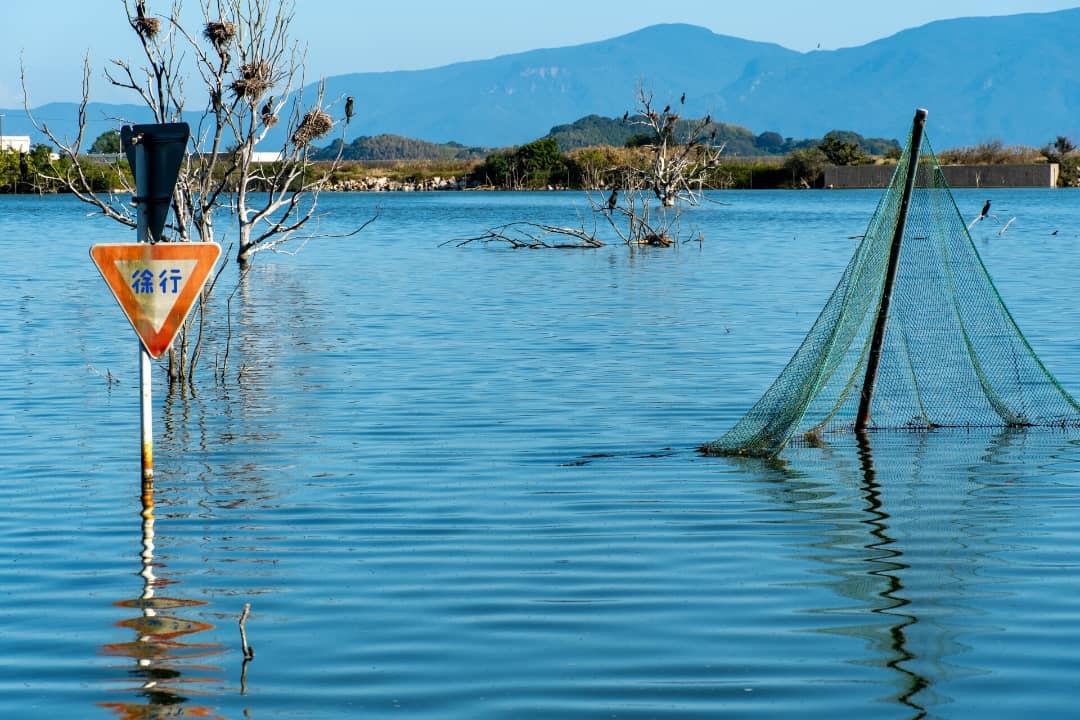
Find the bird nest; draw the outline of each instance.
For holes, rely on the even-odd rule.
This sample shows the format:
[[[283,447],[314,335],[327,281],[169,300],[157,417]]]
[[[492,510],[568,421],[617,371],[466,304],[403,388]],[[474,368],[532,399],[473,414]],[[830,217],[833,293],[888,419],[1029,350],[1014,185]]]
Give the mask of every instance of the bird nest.
[[[158,18],[144,16],[140,16],[132,19],[132,25],[141,36],[148,38],[152,38],[156,36],[160,29],[160,22]]]
[[[329,115],[321,110],[312,110],[305,114],[292,136],[293,143],[298,146],[306,145],[328,133],[333,128],[333,120]]]
[[[269,64],[264,62],[243,63],[240,67],[240,76],[231,83],[232,90],[238,97],[257,98],[274,86],[271,77],[271,69]]]
[[[223,54],[228,45],[237,33],[237,28],[236,23],[229,21],[211,21],[206,24],[203,33],[205,38],[212,44],[219,55]]]

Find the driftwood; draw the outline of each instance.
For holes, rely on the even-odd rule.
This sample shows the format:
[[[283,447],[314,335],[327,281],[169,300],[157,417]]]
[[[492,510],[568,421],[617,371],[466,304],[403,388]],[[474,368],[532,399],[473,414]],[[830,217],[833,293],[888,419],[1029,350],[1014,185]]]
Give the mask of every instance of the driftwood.
[[[595,232],[589,232],[583,228],[579,229],[526,221],[517,221],[486,229],[482,235],[465,238],[456,238],[444,242],[440,246],[451,244],[461,247],[475,242],[484,243],[504,243],[515,249],[539,249],[543,248],[560,249],[586,249],[602,247],[606,244],[597,238]]]

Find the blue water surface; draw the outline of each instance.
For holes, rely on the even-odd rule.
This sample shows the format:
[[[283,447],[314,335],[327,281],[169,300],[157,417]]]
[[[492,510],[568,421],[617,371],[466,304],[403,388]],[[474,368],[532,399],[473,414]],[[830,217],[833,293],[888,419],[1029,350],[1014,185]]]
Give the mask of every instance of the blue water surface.
[[[207,341],[194,386],[169,387],[163,363],[154,377],[155,467],[152,488],[139,482],[138,344],[87,254],[94,243],[133,241],[133,234],[67,197],[0,197],[0,700],[0,716],[24,718],[718,718],[1071,718],[1080,684],[1080,436],[1058,430],[874,434],[868,444],[840,436],[822,448],[788,448],[776,462],[702,457],[694,449],[729,428],[782,369],[835,285],[878,201],[877,191],[719,192],[683,216],[684,236],[705,238],[669,249],[521,250],[443,242],[522,218],[574,226],[589,210],[579,193],[324,194],[319,231],[339,235],[379,212],[365,232],[260,254],[245,279],[229,264],[207,311]],[[960,190],[960,213],[974,217],[989,196],[999,220],[974,226],[975,242],[1003,298],[1043,361],[1069,391],[1080,393],[1075,275],[1080,264],[1080,197],[1072,190]],[[239,620],[245,605],[253,659],[244,660]],[[220,222],[221,244],[236,240]]]

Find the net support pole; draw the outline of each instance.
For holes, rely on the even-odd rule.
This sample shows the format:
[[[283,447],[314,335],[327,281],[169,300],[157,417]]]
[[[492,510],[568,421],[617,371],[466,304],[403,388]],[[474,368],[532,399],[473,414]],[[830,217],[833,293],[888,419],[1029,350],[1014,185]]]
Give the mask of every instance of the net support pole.
[[[901,201],[890,249],[886,274],[884,281],[868,357],[865,376],[860,395],[860,402],[855,424],[855,432],[865,432],[869,421],[871,405],[886,327],[891,297],[895,280],[911,195],[918,168],[921,143],[928,110],[916,109],[912,130],[909,153],[909,159]]]

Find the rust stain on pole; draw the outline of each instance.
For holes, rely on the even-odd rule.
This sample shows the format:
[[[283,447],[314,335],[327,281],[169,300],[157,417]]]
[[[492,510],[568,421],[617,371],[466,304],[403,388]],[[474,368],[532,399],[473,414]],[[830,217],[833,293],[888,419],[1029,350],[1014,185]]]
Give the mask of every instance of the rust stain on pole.
[[[139,350],[140,356],[140,371],[141,399],[140,406],[142,442],[142,478],[147,479],[153,478],[153,445],[151,387],[151,366],[149,354],[140,346]]]
[[[872,399],[887,322],[889,309],[907,217],[911,195],[919,163],[920,149],[927,113],[926,109],[917,109],[914,117],[906,178],[889,254],[888,264],[871,343],[855,426],[855,432],[864,432],[868,426]]]

